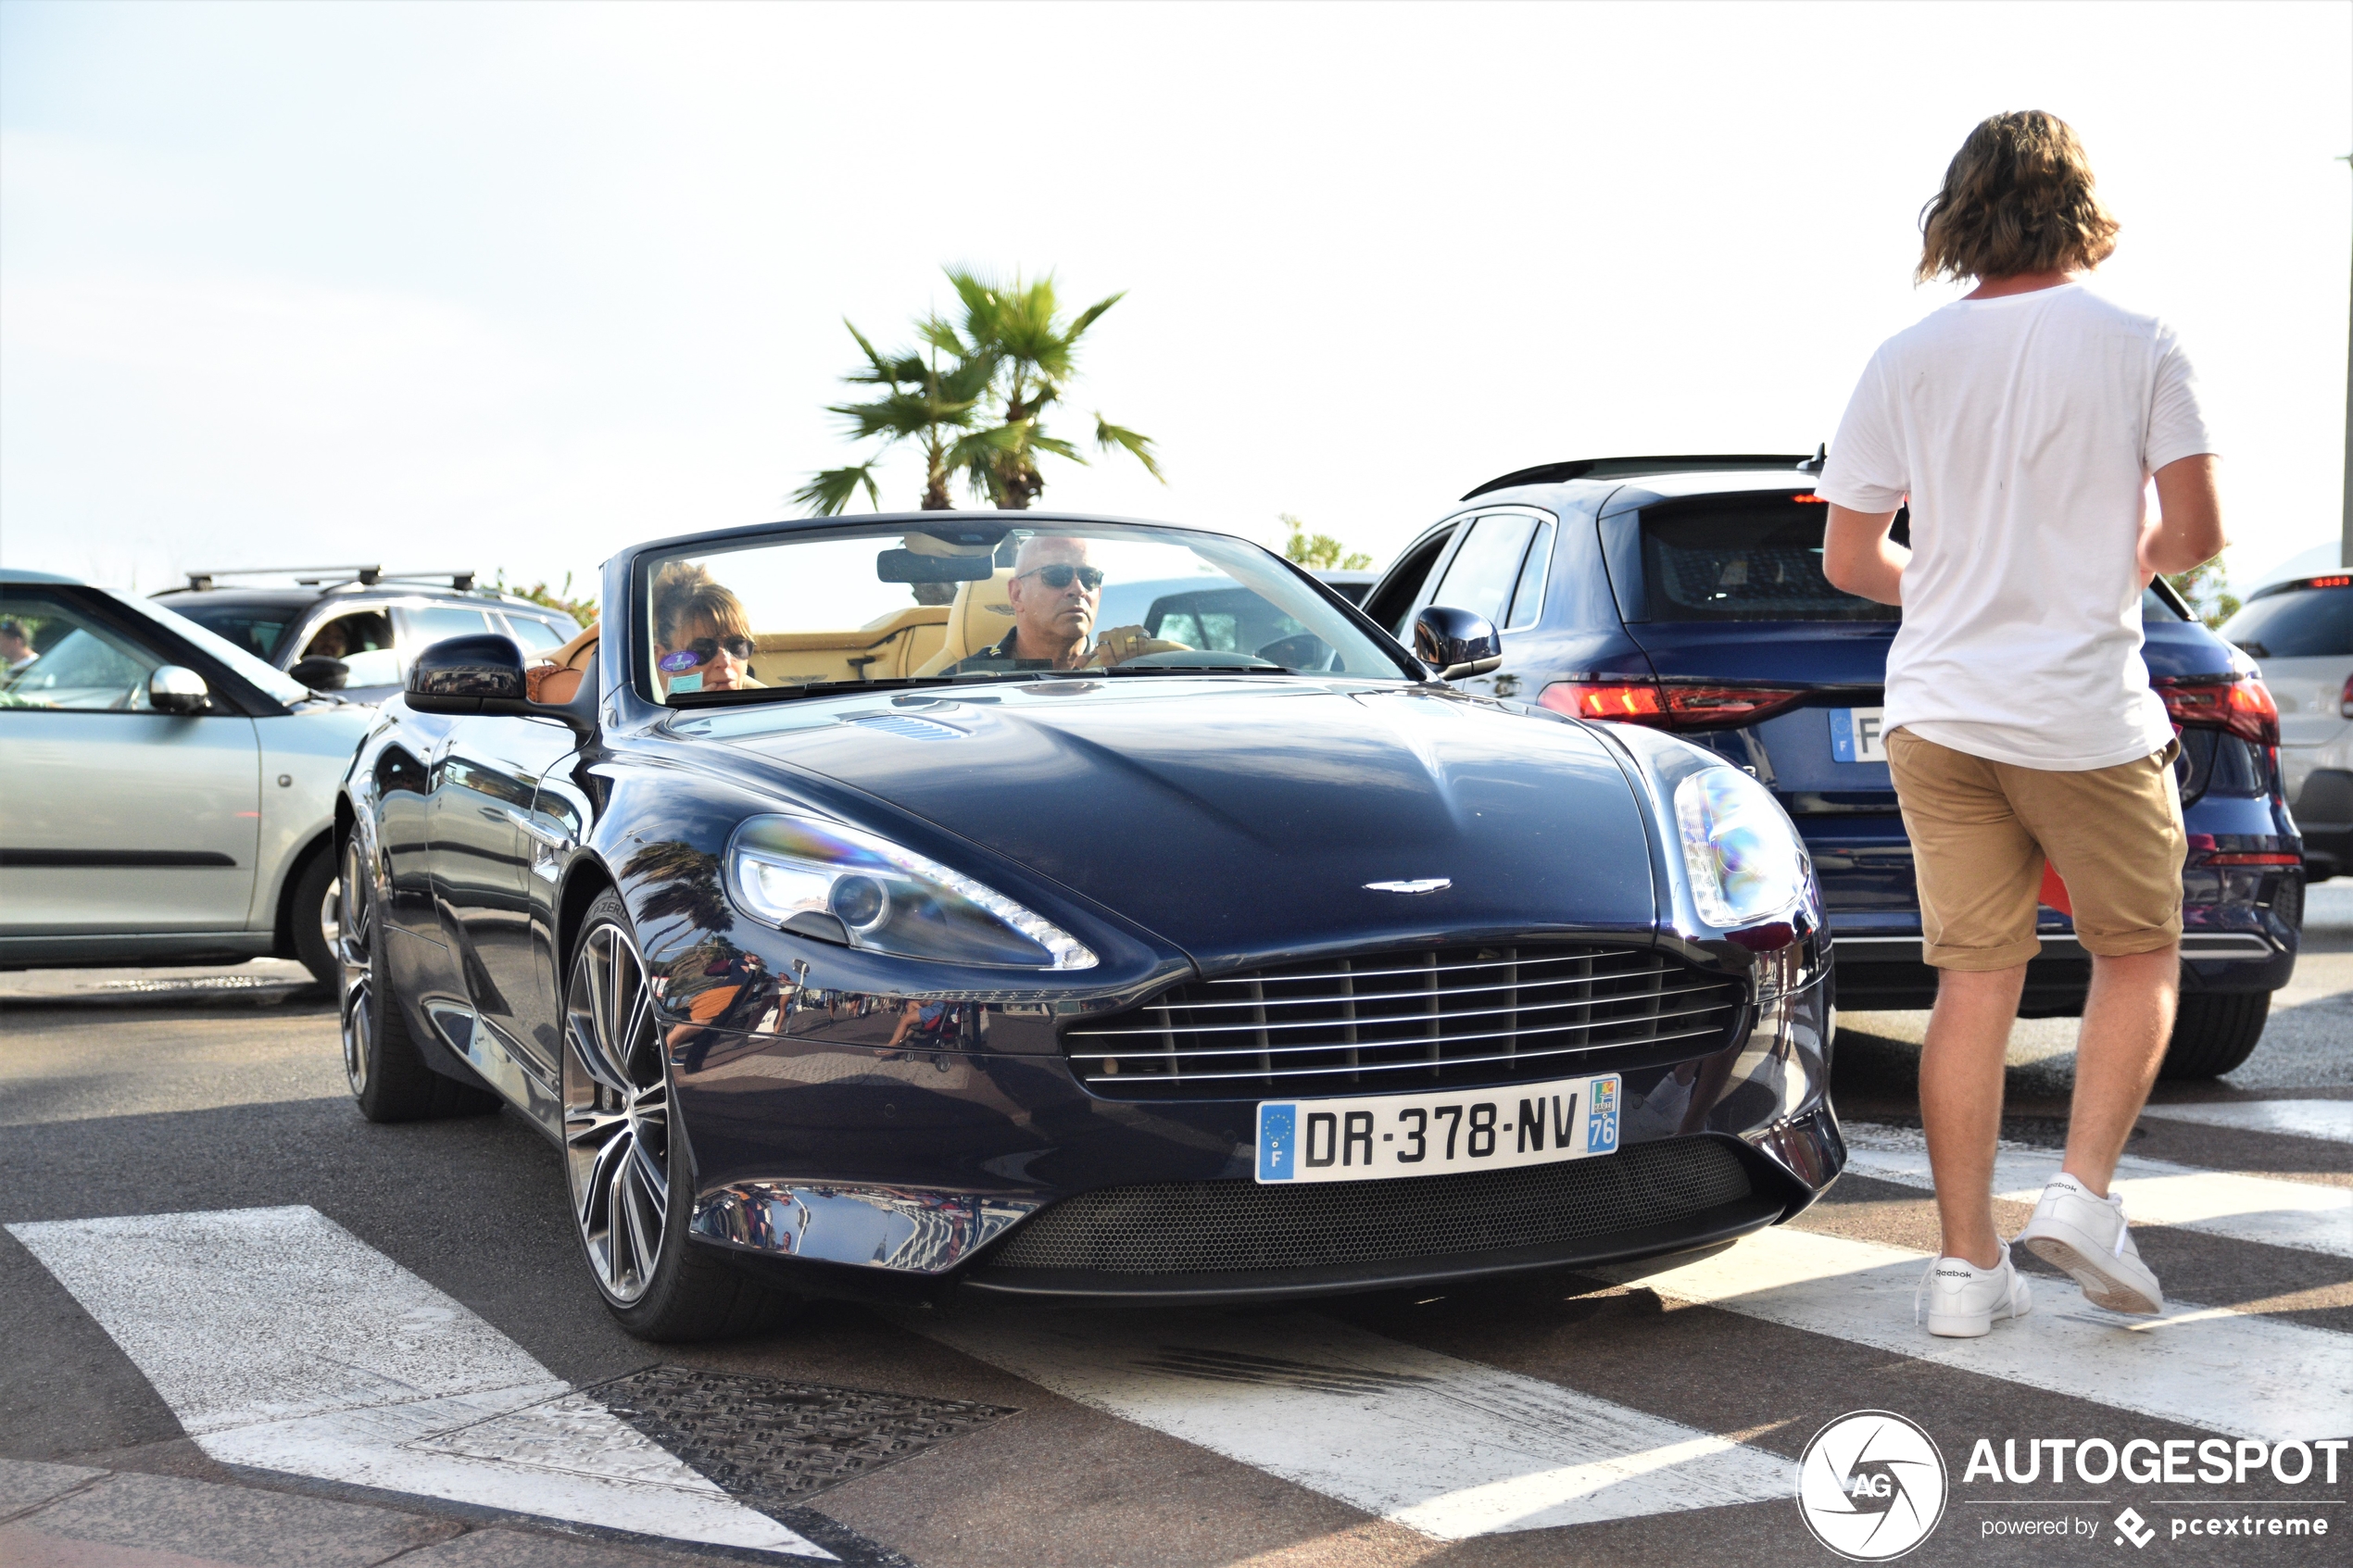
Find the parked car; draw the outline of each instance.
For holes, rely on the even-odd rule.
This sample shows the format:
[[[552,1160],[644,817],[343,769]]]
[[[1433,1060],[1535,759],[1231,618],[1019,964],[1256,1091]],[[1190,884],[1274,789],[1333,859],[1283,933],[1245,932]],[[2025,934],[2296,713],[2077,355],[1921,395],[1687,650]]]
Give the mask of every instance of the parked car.
[[[267,955],[299,959],[323,985],[340,978],[335,951],[338,892],[332,833],[341,783],[373,710],[321,696],[217,635],[156,603],[44,573],[0,569],[0,969],[240,961]]]
[[[2279,709],[2283,784],[2302,835],[2308,879],[2315,882],[2353,872],[2353,572],[2338,572],[2284,583],[2259,589],[2219,633],[2256,659]]]
[[[1675,732],[1763,781],[1800,828],[1819,874],[1838,951],[1838,1003],[1848,1010],[1927,1008],[1936,981],[1924,962],[1911,857],[1878,734],[1886,656],[1901,613],[1831,588],[1818,564],[1827,505],[1811,488],[1821,458],[1746,456],[1582,459],[1519,470],[1481,485],[1404,550],[1365,603],[1382,626],[1405,628],[1426,605],[1443,604],[1493,618],[1506,656],[1497,671],[1456,681],[1457,686],[1583,717]],[[2299,939],[2304,884],[2300,841],[2282,788],[2278,712],[2249,660],[2206,629],[2161,581],[2145,596],[2145,662],[2183,736],[2179,769],[2192,847],[2184,875],[2183,997],[2163,1071],[2175,1077],[2224,1073],[2244,1060],[2260,1037],[2271,993],[2291,978]],[[2091,968],[2066,916],[2047,907],[2038,916],[2044,955],[2030,964],[2021,1012],[2028,1017],[2080,1015]]]
[[[770,1320],[783,1292],[925,1299],[957,1289],[1033,1300],[1270,1300],[1645,1256],[1710,1244],[1791,1217],[1835,1177],[1845,1155],[1827,1098],[1826,947],[1818,899],[1790,821],[1746,774],[1680,741],[1465,695],[1441,685],[1497,658],[1491,626],[1439,608],[1413,627],[1418,659],[1301,570],[1250,543],[1181,528],[1022,512],[815,520],[655,542],[617,555],[605,575],[608,634],[579,693],[561,708],[526,703],[519,648],[497,635],[428,647],[354,761],[338,820],[345,860],[346,1065],[361,1111],[385,1122],[510,1102],[562,1150],[582,1258],[605,1303],[631,1333],[657,1339],[722,1334]],[[1012,658],[1011,584],[1024,538],[1085,539],[1092,564],[1037,566],[1036,589],[1157,612],[1162,637],[1101,636],[1123,661],[1065,670]],[[654,599],[700,571],[745,606],[750,686],[695,691],[736,631],[663,630]],[[1166,633],[1215,614],[1276,635],[1253,647],[1202,646]]]
[[[394,575],[374,565],[349,568],[284,569],[188,573],[188,584],[155,596],[175,610],[316,690],[337,692],[356,701],[376,703],[399,690],[403,673],[417,649],[446,637],[489,633],[510,634],[529,654],[552,650],[573,638],[581,627],[566,614],[516,596],[479,587],[472,571]],[[248,577],[297,578],[294,586],[223,585],[223,579]]]

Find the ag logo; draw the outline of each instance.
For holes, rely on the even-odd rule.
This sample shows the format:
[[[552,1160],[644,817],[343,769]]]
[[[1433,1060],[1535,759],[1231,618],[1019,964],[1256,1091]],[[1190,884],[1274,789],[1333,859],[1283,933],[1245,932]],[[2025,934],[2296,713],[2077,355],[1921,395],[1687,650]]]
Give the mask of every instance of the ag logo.
[[[1906,1418],[1887,1411],[1865,1411],[1843,1415],[1818,1431],[1805,1449],[1799,1465],[1798,1501],[1802,1517],[1816,1538],[1832,1552],[1855,1562],[1881,1562],[1899,1557],[1919,1544],[1937,1526],[1947,1499],[1947,1475],[1940,1452],[1926,1432]]]

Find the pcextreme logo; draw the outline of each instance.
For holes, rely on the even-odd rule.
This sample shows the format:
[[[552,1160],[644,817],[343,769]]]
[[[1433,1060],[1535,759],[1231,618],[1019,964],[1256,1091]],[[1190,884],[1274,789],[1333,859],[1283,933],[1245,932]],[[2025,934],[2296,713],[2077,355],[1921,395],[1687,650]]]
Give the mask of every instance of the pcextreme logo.
[[[1933,1531],[1944,1512],[1949,1480],[1941,1453],[1928,1434],[1911,1420],[1885,1411],[1861,1411],[1843,1415],[1823,1426],[1807,1444],[1799,1462],[1797,1499],[1802,1518],[1817,1539],[1830,1550],[1853,1562],[1884,1562],[1909,1552]]]

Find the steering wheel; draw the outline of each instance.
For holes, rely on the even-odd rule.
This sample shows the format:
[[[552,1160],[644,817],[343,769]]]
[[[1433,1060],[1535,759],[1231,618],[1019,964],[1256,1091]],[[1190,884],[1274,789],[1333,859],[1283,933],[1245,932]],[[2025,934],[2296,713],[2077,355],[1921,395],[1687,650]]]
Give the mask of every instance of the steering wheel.
[[[1336,653],[1331,646],[1315,633],[1302,632],[1265,645],[1258,650],[1259,657],[1285,668],[1305,671],[1318,671],[1327,669]]]

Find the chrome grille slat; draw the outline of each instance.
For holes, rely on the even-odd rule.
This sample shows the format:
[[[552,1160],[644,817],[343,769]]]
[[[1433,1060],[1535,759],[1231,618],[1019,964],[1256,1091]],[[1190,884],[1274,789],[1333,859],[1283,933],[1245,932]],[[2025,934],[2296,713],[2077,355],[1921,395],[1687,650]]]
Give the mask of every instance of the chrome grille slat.
[[[1564,1057],[1596,1072],[1617,1060],[1658,1060],[1698,1052],[1710,1036],[1728,1041],[1744,1011],[1744,987],[1656,949],[1544,944],[1435,947],[1266,968],[1180,985],[1117,1016],[1069,1026],[1060,1041],[1078,1077],[1098,1093],[1134,1098],[1237,1098],[1253,1082],[1286,1094],[1524,1084],[1532,1071],[1565,1071]]]
[[[1732,1005],[1727,1000],[1666,1013],[1647,1014],[1636,1020],[1609,1020],[1535,1026],[1517,1030],[1469,1032],[1442,1035],[1441,1042],[1448,1045],[1609,1028],[1621,1022],[1640,1025],[1645,1032],[1634,1037],[1644,1041],[1652,1037],[1648,1032],[1657,1020],[1697,1016],[1723,1010]],[[1195,1046],[1185,1048],[1181,1054],[1188,1059],[1236,1056],[1267,1056],[1269,1048],[1256,1044],[1238,1047]],[[1426,1036],[1409,1035],[1389,1040],[1359,1040],[1356,1048],[1412,1048],[1427,1047]],[[1086,1049],[1070,1047],[1067,1053],[1076,1058],[1114,1057],[1126,1060],[1149,1056],[1130,1048]],[[1289,1055],[1303,1052],[1330,1051],[1344,1048],[1336,1042],[1309,1042],[1273,1047],[1273,1054]],[[1073,1035],[1071,1041],[1113,1037],[1109,1035]],[[1245,1033],[1238,1030],[1218,1030],[1216,1034]]]
[[[1656,999],[1713,991],[1723,983],[1576,1000],[1526,1002],[1515,1007],[1471,1010],[1448,1010],[1441,1016],[1452,1019],[1537,1013],[1565,1009],[1602,1007],[1617,1003],[1647,1004]],[[1333,1020],[1253,1021],[1249,1023],[1163,1024],[1130,1030],[1074,1029],[1072,1038],[1088,1038],[1115,1035],[1196,1035],[1250,1030],[1254,1032],[1333,1027]],[[1353,1022],[1360,1027],[1397,1024],[1419,1025],[1428,1014],[1426,1010],[1403,1014],[1355,1015]],[[1151,1007],[1144,1011],[1196,1011],[1195,1008],[1179,1009]],[[1340,1005],[1346,998],[1317,998],[1323,1005]]]
[[[1540,1059],[1585,1053],[1596,1048],[1589,1043],[1551,1048],[1446,1059],[1446,1066],[1535,1061]],[[1332,1074],[1336,1070],[1328,1065],[1222,1073],[1188,1071],[1181,1077],[1185,1083]],[[1351,1071],[1361,1073],[1382,1072],[1427,1072],[1429,1064],[1426,1060],[1416,1060],[1392,1063],[1366,1063]],[[1712,1027],[1651,1035],[1642,1043],[1649,1044],[1714,1035],[1720,1031]],[[1091,1084],[1126,1085],[1163,1081],[1128,1075],[1086,1074],[1084,1080]]]

